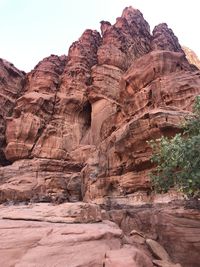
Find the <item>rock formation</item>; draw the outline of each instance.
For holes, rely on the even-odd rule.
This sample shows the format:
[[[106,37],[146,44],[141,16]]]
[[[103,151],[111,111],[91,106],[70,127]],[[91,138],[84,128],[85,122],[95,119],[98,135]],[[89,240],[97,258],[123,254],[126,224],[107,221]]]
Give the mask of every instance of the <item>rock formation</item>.
[[[76,267],[80,266],[91,267],[98,267],[102,266],[109,267],[131,267],[133,266],[140,267],[144,266],[153,267],[151,255],[145,247],[138,248],[124,241],[125,236],[122,231],[115,223],[107,221],[102,221],[100,209],[97,205],[74,203],[65,203],[58,206],[43,203],[36,206],[1,207],[0,212],[0,228],[0,233],[1,237],[0,244],[0,260],[1,266],[29,266],[34,265],[38,267],[47,266],[63,266]],[[34,228],[34,232],[29,230]]]
[[[28,74],[23,73],[4,60],[0,60],[0,91],[1,95],[0,122],[0,203],[17,203],[52,202],[56,204],[82,201],[104,205],[107,210],[94,212],[93,206],[84,206],[89,213],[92,209],[92,215],[85,214],[81,205],[68,203],[71,211],[66,214],[62,211],[57,213],[44,204],[45,214],[32,204],[34,209],[27,213],[27,207],[16,209],[2,206],[1,220],[22,220],[41,221],[39,226],[32,222],[23,223],[23,233],[29,228],[38,228],[38,237],[31,236],[26,241],[19,239],[28,244],[21,250],[15,249],[19,241],[12,245],[3,241],[3,247],[12,247],[0,263],[5,265],[11,252],[13,256],[9,266],[28,266],[38,249],[37,245],[34,252],[23,253],[28,248],[40,243],[43,248],[41,254],[46,259],[50,257],[51,251],[46,252],[49,239],[43,238],[44,234],[52,237],[52,247],[64,257],[59,266],[63,266],[66,259],[62,251],[74,257],[70,247],[66,250],[57,246],[57,242],[72,242],[76,247],[76,253],[86,249],[86,241],[91,240],[90,245],[97,257],[91,258],[87,253],[83,259],[69,266],[139,266],[153,266],[152,259],[155,266],[180,266],[175,264],[180,262],[185,267],[198,267],[200,243],[193,235],[199,235],[200,223],[199,213],[194,211],[189,214],[183,209],[172,210],[161,209],[154,204],[152,210],[141,208],[138,212],[128,207],[132,205],[159,202],[159,197],[151,194],[149,172],[153,167],[150,161],[151,150],[146,141],[165,135],[171,136],[180,131],[180,124],[187,115],[191,113],[195,97],[200,93],[200,72],[194,64],[190,64],[174,33],[164,24],[157,25],[151,34],[150,29],[141,12],[128,6],[113,26],[107,21],[101,21],[101,35],[96,31],[86,30],[79,39],[70,46],[68,55],[59,57],[52,55],[44,59]],[[111,220],[118,224],[126,234],[135,229],[142,232],[149,239],[155,239],[166,248],[172,259],[157,257],[153,259],[143,242],[142,236],[138,237],[139,245],[134,243],[114,226],[96,222],[104,219]],[[86,225],[66,230],[66,225],[60,225],[62,231],[58,229],[54,232],[48,223],[70,223],[66,218],[79,218],[81,223],[95,222],[94,231],[90,233]],[[192,259],[185,259],[184,253],[189,250],[191,245],[193,252]],[[167,201],[177,198],[173,193],[166,196]],[[141,225],[131,217],[138,213]],[[1,229],[5,230],[6,221],[0,221]],[[11,224],[8,235],[12,235],[14,229]],[[118,207],[124,207],[128,209],[126,214]],[[168,223],[168,227],[165,234],[163,228]],[[117,207],[112,212],[108,209],[112,207]],[[103,248],[96,251],[97,245]],[[9,210],[11,217],[5,215]],[[48,263],[44,260],[41,266]],[[185,244],[181,247],[180,240]],[[96,236],[95,231],[101,233]],[[74,236],[78,236],[76,243]],[[4,248],[0,253],[5,253]],[[148,244],[154,244],[154,240]],[[22,226],[18,223],[17,228]],[[184,228],[187,223],[188,229]],[[105,227],[104,232],[100,230]]]
[[[199,263],[199,258],[200,244],[199,240],[200,232],[200,214],[199,209],[187,209],[183,207],[181,203],[176,203],[172,202],[171,204],[166,204],[139,206],[134,207],[124,205],[120,208],[116,205],[112,205],[110,210],[107,213],[107,219],[111,220],[117,223],[126,235],[130,235],[132,231],[132,240],[136,240],[141,243],[141,240],[136,239],[137,237],[135,233],[142,233],[143,238],[155,240],[165,247],[168,253],[175,263],[181,263],[182,266],[187,267],[197,267]],[[183,252],[190,251],[190,257],[186,256]],[[160,260],[163,253],[159,257],[157,254],[156,258]],[[167,258],[162,257],[162,260],[167,260]],[[164,267],[166,265],[160,265]],[[168,266],[173,266],[172,264]],[[153,254],[155,254],[154,250]]]
[[[199,68],[200,70],[200,61],[198,57],[195,52],[188,48],[189,47],[183,46],[182,49],[183,49],[186,56],[186,57],[190,63],[191,64],[192,64]]]
[[[12,115],[13,109],[15,107],[16,101],[20,96],[22,92],[24,85],[25,73],[17,69],[10,63],[5,60],[1,59],[0,60],[0,166],[5,165],[8,161],[4,154],[4,149],[6,144],[5,141],[6,122],[7,118],[8,117]]]

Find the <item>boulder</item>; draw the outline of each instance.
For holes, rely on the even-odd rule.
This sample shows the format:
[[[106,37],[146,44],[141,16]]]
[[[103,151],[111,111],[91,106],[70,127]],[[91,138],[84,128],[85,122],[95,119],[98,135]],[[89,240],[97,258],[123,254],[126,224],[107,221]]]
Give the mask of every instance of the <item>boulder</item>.
[[[170,262],[170,258],[168,254],[164,248],[156,241],[151,239],[146,239],[146,243],[150,250],[154,256],[156,258],[161,260],[168,261]]]

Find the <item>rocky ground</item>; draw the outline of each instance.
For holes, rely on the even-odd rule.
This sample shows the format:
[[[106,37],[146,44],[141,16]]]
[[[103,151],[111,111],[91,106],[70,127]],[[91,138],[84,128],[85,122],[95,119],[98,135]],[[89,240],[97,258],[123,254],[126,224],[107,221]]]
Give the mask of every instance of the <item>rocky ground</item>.
[[[198,267],[200,260],[200,216],[198,205],[186,207],[181,195],[173,191],[163,196],[153,194],[149,177],[149,173],[154,167],[151,162],[151,149],[146,141],[162,136],[171,136],[181,131],[180,125],[186,117],[191,115],[195,97],[200,94],[200,72],[197,66],[198,60],[191,51],[182,48],[173,32],[165,23],[157,25],[151,34],[149,25],[139,10],[127,7],[113,25],[106,21],[101,21],[101,33],[91,30],[86,30],[79,39],[71,45],[67,56],[52,55],[40,61],[30,73],[24,73],[5,60],[0,60],[0,241],[0,265],[4,267],[11,266],[37,267],[52,266],[86,267],[91,266],[149,267],[154,266],[167,267],[171,266]]]
[[[46,266],[93,267],[134,267],[150,267],[156,266],[165,267],[182,266],[176,262],[181,262],[183,266],[192,266],[197,267],[200,259],[199,253],[200,245],[200,215],[198,210],[190,209],[184,209],[180,203],[166,206],[166,204],[159,204],[147,207],[143,206],[133,207],[116,207],[109,210],[100,208],[99,205],[78,202],[76,203],[64,203],[59,205],[47,203],[11,205],[1,205],[0,210],[0,262],[1,266],[15,267],[29,266],[42,267]],[[190,251],[190,257],[185,257],[184,251]]]

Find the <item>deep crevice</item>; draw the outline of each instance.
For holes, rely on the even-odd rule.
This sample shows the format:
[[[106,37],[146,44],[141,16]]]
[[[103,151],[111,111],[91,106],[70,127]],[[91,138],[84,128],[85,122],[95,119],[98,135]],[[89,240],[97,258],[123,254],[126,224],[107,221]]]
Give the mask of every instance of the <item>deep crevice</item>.
[[[82,126],[81,132],[82,136],[80,142],[81,143],[88,144],[90,139],[89,134],[91,126],[92,120],[92,106],[90,102],[88,100],[83,106],[83,107],[80,113],[79,114],[79,122]]]
[[[81,111],[83,118],[84,116],[85,122],[85,126],[87,129],[91,127],[91,121],[92,107],[90,102],[88,101],[87,101],[84,106],[82,112]]]

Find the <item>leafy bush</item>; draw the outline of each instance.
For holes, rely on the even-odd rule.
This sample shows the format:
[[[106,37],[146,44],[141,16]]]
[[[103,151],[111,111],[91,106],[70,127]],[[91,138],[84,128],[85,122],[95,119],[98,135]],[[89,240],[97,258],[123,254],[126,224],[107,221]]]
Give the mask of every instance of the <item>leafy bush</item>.
[[[152,146],[153,154],[151,161],[157,165],[154,171],[150,174],[152,182],[153,188],[158,192],[167,192],[169,189],[174,187],[184,193],[189,197],[196,198],[200,196],[200,95],[196,99],[194,107],[194,116],[192,116],[186,120],[183,126],[183,133],[177,134],[172,138],[164,137],[164,136],[156,140],[152,140],[148,143]]]

